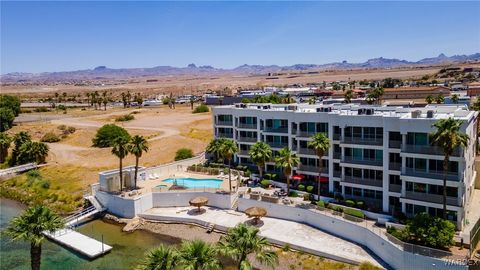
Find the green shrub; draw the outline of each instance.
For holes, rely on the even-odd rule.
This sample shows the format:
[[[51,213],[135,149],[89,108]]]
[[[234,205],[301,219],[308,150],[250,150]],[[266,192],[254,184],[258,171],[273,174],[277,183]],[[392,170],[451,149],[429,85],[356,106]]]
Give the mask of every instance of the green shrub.
[[[125,114],[127,115],[122,115],[115,118],[115,121],[118,122],[123,122],[133,120],[135,119],[134,115],[130,114]]]
[[[181,149],[177,150],[175,157],[175,161],[191,158],[194,156],[192,150],[188,148],[179,148]]]
[[[358,270],[378,270],[383,269],[376,266],[369,262],[362,262],[359,266]]]
[[[352,200],[346,200],[345,203],[348,207],[354,207],[355,206],[355,202]]]
[[[56,108],[59,110],[61,110],[66,111],[67,107],[65,105],[61,104],[59,106],[58,104]]]
[[[287,243],[282,247],[282,251],[286,252],[290,251],[291,248],[289,244]]]
[[[128,140],[130,139],[130,135],[129,134],[124,128],[117,126],[113,124],[106,124],[99,129],[96,134],[92,141],[94,147],[104,148],[105,147],[111,147],[116,139],[122,137]]]
[[[455,225],[451,221],[445,220],[441,218],[432,216],[426,213],[419,213],[414,218],[409,221],[405,229],[407,234],[411,236],[409,242],[419,243],[419,244],[435,248],[448,248],[454,244],[453,238],[455,234]]]
[[[209,112],[209,107],[207,105],[203,104],[199,105],[201,106],[196,107],[193,111],[193,113],[200,113]]]
[[[364,209],[365,207],[365,205],[363,201],[357,201],[356,204],[357,208]]]
[[[63,131],[66,130],[67,126],[62,124],[62,125],[57,126],[57,130],[58,129]]]
[[[365,217],[364,213],[360,210],[348,208],[344,208],[343,211],[345,214],[359,218],[364,219]]]
[[[270,184],[270,180],[267,180],[265,179],[260,182],[260,183],[263,188],[268,188],[268,187]]]
[[[287,195],[290,197],[298,197],[299,196],[297,192],[293,191],[289,191],[291,192]]]
[[[324,208],[328,207],[328,202],[327,202],[320,200],[318,201],[317,201],[316,205],[320,208]]]
[[[44,189],[49,189],[50,187],[50,181],[46,179],[42,179],[39,183],[40,187],[42,187]]]
[[[17,96],[9,95],[0,95],[0,108],[10,109],[14,116],[18,116],[21,110],[20,105],[21,105],[21,101],[20,100]]]
[[[343,207],[336,205],[328,204],[327,208],[328,208],[335,211],[340,213],[343,212]]]
[[[52,132],[47,132],[49,133],[44,134],[40,140],[41,142],[45,142],[52,143],[60,141],[60,137],[56,135],[56,134]]]
[[[305,190],[305,186],[302,184],[301,184],[297,186],[297,189],[300,191],[304,191]]]
[[[309,201],[310,199],[311,194],[307,193],[304,193],[303,196],[304,201]]]
[[[48,112],[51,110],[45,107],[39,107],[37,108],[36,108],[32,111],[37,112]]]
[[[3,132],[11,128],[13,124],[14,118],[15,120],[15,115],[13,111],[9,108],[5,107],[6,108],[0,107],[0,132]]]
[[[310,185],[306,187],[306,191],[310,193],[312,193],[314,189],[314,188],[315,187]]]

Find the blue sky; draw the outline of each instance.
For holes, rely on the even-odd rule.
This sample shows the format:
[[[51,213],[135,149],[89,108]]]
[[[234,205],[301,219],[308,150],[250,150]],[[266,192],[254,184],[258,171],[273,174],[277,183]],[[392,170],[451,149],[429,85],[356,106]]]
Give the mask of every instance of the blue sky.
[[[129,67],[149,67],[162,65],[185,66],[190,63],[226,68],[230,68],[244,64],[268,64],[289,65],[299,63],[313,63],[318,64],[346,60],[350,62],[361,62],[378,56],[415,60],[444,53],[448,55],[480,52],[480,2],[216,2],[9,2],[1,1],[1,73],[59,71],[86,69],[101,65],[114,68]]]

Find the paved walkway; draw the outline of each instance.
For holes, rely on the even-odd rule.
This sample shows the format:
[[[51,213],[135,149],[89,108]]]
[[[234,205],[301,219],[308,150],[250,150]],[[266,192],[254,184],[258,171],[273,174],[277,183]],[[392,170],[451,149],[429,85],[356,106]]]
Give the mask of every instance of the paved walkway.
[[[304,251],[336,260],[352,263],[360,263],[366,261],[373,263],[378,266],[382,265],[361,246],[326,233],[306,225],[290,221],[266,217],[261,220],[264,224],[259,227],[261,236],[265,237],[271,242],[282,245],[288,243],[292,248],[299,249]],[[192,207],[173,207],[171,208],[152,208],[139,215],[146,219],[185,222],[192,222],[203,225],[210,223],[229,228],[242,223],[250,220],[244,213],[228,210],[206,207],[206,212],[199,214],[192,211]]]

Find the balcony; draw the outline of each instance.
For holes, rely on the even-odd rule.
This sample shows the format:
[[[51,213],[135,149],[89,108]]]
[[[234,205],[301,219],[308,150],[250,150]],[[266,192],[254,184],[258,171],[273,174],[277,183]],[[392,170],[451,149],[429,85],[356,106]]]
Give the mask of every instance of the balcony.
[[[315,135],[317,133],[315,132],[299,131],[298,132],[296,136],[299,137],[305,138],[309,138]]]
[[[357,164],[373,166],[382,166],[383,162],[383,160],[371,159],[367,158],[359,159],[354,158],[350,156],[346,156],[340,161],[344,163]]]
[[[394,162],[390,162],[389,165],[389,170],[393,170],[400,171],[401,169],[401,163]]]
[[[299,164],[297,167],[298,170],[300,171],[304,171],[318,173],[319,171],[319,167],[315,166],[306,165],[302,164]],[[324,167],[322,167],[322,173],[328,173],[328,168]]]
[[[336,159],[341,159],[341,152],[334,152],[333,154],[333,158]]]
[[[237,138],[237,141],[240,142],[256,142],[258,141],[257,137],[247,137],[241,136]]]
[[[383,145],[383,139],[369,138],[351,137],[344,137],[344,138],[341,143],[348,144],[369,145],[372,145],[379,146]]]
[[[308,148],[304,148],[300,147],[299,149],[298,147],[298,152],[299,154],[308,155],[316,155],[316,153],[314,149]]]
[[[340,178],[341,176],[341,171],[333,171],[333,177]]]
[[[443,204],[443,196],[438,194],[434,194],[424,193],[418,192],[406,191],[404,199],[408,199],[415,200],[433,203],[442,204]],[[447,196],[447,205],[457,206],[461,206],[461,205],[458,200],[458,198],[454,197]]]
[[[288,143],[272,142],[268,142],[268,141],[266,142],[270,147],[275,148],[283,148],[288,147]]]
[[[217,136],[219,138],[233,138],[233,133],[218,133]]]
[[[431,171],[429,172],[417,170],[410,168],[405,167],[403,172],[402,175],[413,177],[417,177],[431,179],[436,179],[443,180],[444,176],[443,172],[441,171]],[[449,172],[448,174],[447,172],[447,180],[449,181],[453,181],[457,182],[461,181],[461,177],[459,177],[458,173],[453,173]]]
[[[264,132],[277,133],[288,133],[288,128],[286,127],[275,128],[271,127],[265,127]]]
[[[407,144],[402,147],[402,152],[409,153],[421,154],[432,155],[439,155],[443,156],[444,155],[443,150],[441,147],[428,145],[411,145]],[[461,148],[456,148],[452,154],[452,156],[456,156],[458,157],[462,156],[462,153]]]
[[[247,150],[239,150],[238,155],[249,156],[249,151]]]
[[[257,124],[255,123],[256,124],[246,123],[240,123],[236,126],[239,128],[246,129],[257,129]]]
[[[373,179],[356,177],[350,176],[345,176],[343,180],[343,182],[351,183],[356,184],[366,185],[371,186],[382,187],[382,183],[384,183],[380,180],[377,180]]]
[[[391,148],[400,149],[401,147],[402,141],[390,140],[389,143],[389,148]]]
[[[339,141],[341,137],[341,134],[333,134],[333,140]]]
[[[217,122],[216,120],[216,125],[228,126],[232,126],[233,125],[233,121],[222,121],[218,120]]]
[[[389,191],[392,192],[401,193],[402,186],[400,185],[393,184],[389,184]]]

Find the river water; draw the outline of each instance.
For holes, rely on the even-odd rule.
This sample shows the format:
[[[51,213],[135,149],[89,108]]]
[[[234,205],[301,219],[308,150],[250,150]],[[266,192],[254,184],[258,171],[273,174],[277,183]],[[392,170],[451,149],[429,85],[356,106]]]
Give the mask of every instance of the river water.
[[[175,245],[181,242],[180,239],[158,234],[151,233],[146,231],[137,231],[130,233],[121,232],[122,227],[119,225],[107,223],[100,220],[93,220],[79,227],[78,231],[84,234],[99,240],[103,237],[105,243],[109,244],[113,247],[112,251],[104,256],[91,261],[54,243],[47,241],[42,245],[42,255],[41,268],[50,270],[61,269],[81,270],[88,269],[133,269],[144,256],[145,252],[154,247],[160,244]],[[30,256],[29,251],[30,245],[26,242],[13,242],[7,237],[1,234],[0,239],[0,269],[4,270],[30,269]],[[0,198],[0,230],[5,229],[12,218],[19,215],[25,207],[14,201]]]

